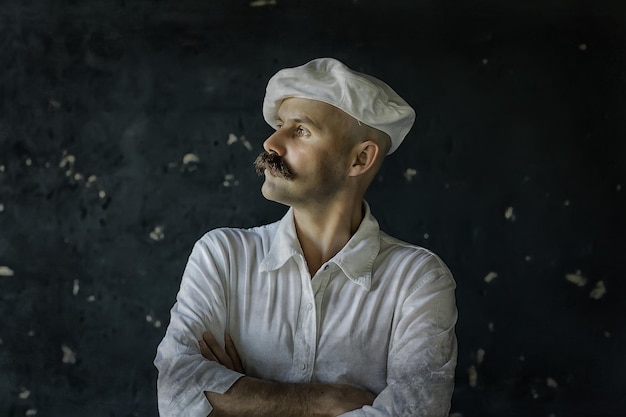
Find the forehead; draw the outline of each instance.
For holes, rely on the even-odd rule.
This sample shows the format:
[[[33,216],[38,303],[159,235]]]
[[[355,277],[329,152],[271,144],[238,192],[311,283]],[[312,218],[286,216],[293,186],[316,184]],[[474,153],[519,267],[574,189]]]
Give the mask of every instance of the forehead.
[[[321,101],[303,98],[291,97],[282,101],[277,110],[276,116],[278,120],[284,121],[294,120],[311,123],[320,128],[327,126],[332,126],[338,124],[344,125],[353,123],[356,123],[356,120],[343,111],[336,107]]]

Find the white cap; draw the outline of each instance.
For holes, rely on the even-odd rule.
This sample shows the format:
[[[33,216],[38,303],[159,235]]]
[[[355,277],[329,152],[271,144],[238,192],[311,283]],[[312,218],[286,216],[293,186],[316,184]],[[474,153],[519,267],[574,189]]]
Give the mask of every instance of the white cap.
[[[385,83],[371,76],[352,70],[338,60],[331,58],[318,58],[298,67],[282,69],[269,80],[263,104],[263,115],[268,124],[276,129],[276,113],[282,101],[287,98],[294,97],[321,101],[339,108],[362,123],[386,133],[391,139],[390,154],[396,150],[410,130],[415,120],[415,111],[395,91]]]

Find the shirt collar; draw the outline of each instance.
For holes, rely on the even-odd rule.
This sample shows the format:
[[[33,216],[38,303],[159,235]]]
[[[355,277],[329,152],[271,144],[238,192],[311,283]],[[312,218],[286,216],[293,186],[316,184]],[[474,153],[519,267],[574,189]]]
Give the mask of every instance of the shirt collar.
[[[371,284],[372,267],[380,249],[380,229],[377,220],[373,217],[368,203],[363,201],[365,211],[362,222],[356,232],[342,249],[327,264],[335,263],[350,280],[369,291]],[[293,256],[303,254],[295,229],[293,214],[293,209],[290,209],[280,221],[268,253],[260,265],[261,270],[269,271],[279,269]]]

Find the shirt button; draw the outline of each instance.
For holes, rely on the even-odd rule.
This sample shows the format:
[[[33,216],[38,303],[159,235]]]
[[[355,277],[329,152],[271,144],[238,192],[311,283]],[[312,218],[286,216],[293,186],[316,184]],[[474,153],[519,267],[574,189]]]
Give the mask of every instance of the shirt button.
[[[300,365],[300,369],[304,371],[306,369],[307,365],[305,363],[301,363]]]

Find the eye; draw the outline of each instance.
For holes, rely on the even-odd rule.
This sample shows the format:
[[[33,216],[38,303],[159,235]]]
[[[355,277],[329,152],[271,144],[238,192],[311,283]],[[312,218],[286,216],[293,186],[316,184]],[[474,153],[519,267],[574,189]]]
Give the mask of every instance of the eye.
[[[308,136],[309,133],[308,130],[304,129],[304,128],[300,126],[296,128],[294,132],[295,136],[299,136],[300,137],[304,136]]]

